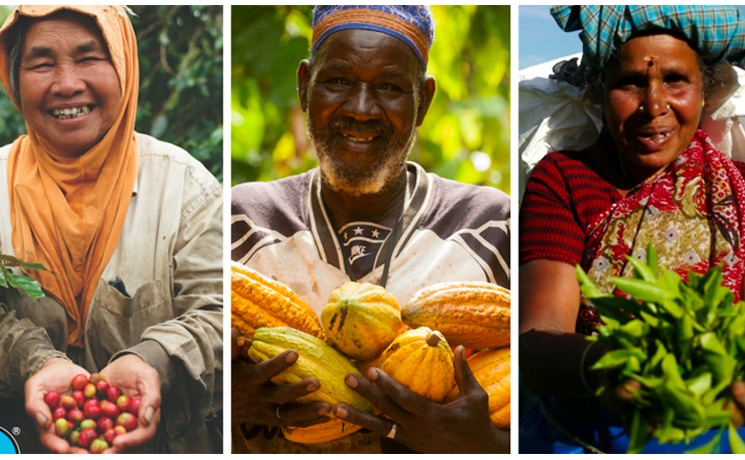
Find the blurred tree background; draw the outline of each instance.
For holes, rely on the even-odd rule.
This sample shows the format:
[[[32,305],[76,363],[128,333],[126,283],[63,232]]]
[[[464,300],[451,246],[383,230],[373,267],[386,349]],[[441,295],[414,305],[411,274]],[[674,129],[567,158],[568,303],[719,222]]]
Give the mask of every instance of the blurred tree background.
[[[131,6],[137,17],[130,17],[137,35],[140,64],[140,90],[136,130],[182,147],[203,163],[219,180],[223,179],[223,7],[219,6],[174,5],[170,6]],[[25,123],[4,91],[0,91],[0,146],[9,143],[25,132]],[[13,10],[13,6],[0,6],[0,20],[4,21]]]
[[[409,157],[427,170],[461,182],[489,185],[510,193],[509,89],[510,6],[459,5],[455,6],[432,6],[436,29],[427,72],[436,78],[437,92],[424,122],[417,132],[417,139]],[[297,99],[296,70],[300,60],[308,57],[311,37],[312,6],[232,6],[231,164],[232,183],[272,180],[305,171],[317,164],[306,134],[304,118]]]

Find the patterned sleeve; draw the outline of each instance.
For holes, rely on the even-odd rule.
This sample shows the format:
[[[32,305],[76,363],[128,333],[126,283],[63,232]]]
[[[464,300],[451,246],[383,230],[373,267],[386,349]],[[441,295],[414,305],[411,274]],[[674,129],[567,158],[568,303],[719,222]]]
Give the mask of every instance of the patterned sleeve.
[[[262,247],[276,243],[307,227],[307,213],[306,204],[308,183],[310,175],[307,173],[269,182],[257,182],[245,183],[234,186],[231,191],[231,259],[245,264]]]
[[[573,265],[581,261],[584,248],[585,235],[581,224],[578,219],[578,212],[573,207],[573,197],[569,190],[569,184],[560,157],[555,154],[549,154],[537,164],[527,183],[525,193],[521,204],[519,221],[520,225],[520,266],[532,260],[543,259],[565,262]]]
[[[506,287],[510,287],[510,199],[505,193],[492,187],[467,185],[435,176],[436,182],[434,196],[427,212],[421,223],[421,228],[431,231],[441,239],[456,242],[469,254],[472,259],[478,261],[484,270],[487,279]]]

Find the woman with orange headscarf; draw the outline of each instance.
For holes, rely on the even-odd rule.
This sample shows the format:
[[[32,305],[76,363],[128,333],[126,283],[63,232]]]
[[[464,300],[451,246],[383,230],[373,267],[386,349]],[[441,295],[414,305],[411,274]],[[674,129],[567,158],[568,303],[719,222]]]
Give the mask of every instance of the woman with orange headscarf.
[[[45,265],[48,270],[27,272],[44,288],[46,296],[37,302],[11,289],[0,291],[5,310],[0,363],[8,363],[0,369],[0,423],[24,424],[10,406],[23,394],[26,412],[41,433],[38,439],[25,430],[21,451],[70,451],[68,442],[54,433],[51,411],[41,399],[47,390],[65,391],[74,375],[97,372],[127,394],[141,397],[138,429],[115,438],[109,451],[178,452],[222,452],[220,419],[222,355],[221,185],[201,164],[179,148],[135,132],[139,72],[135,34],[125,8],[116,6],[22,6],[14,11],[0,30],[0,79],[26,121],[28,133],[0,150],[0,193],[0,223],[0,252]]]

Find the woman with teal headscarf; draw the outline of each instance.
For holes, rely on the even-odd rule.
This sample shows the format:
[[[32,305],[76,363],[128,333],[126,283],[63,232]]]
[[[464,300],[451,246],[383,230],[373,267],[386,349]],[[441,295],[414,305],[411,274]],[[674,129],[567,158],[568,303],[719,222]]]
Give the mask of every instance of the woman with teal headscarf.
[[[745,264],[745,179],[745,164],[735,163],[715,148],[700,125],[704,111],[712,110],[728,92],[729,65],[739,63],[745,55],[745,26],[736,8],[705,6],[636,6],[560,6],[552,8],[553,16],[564,31],[580,31],[583,48],[578,79],[560,70],[558,74],[569,80],[584,82],[595,101],[601,105],[605,125],[595,144],[581,151],[558,151],[549,153],[536,165],[527,184],[520,212],[520,363],[522,381],[539,403],[521,408],[520,452],[625,452],[630,444],[620,415],[632,401],[629,386],[620,385],[594,397],[596,390],[608,382],[608,374],[590,368],[609,350],[601,344],[586,341],[601,322],[598,312],[582,297],[574,266],[580,265],[604,292],[613,292],[612,276],[631,276],[633,269],[626,256],[645,259],[648,245],[656,247],[660,264],[686,277],[689,270],[701,274],[716,266],[723,265],[723,284],[730,288],[736,300],[742,298]],[[712,438],[702,436],[690,445],[647,445],[644,452],[673,452],[687,450]]]

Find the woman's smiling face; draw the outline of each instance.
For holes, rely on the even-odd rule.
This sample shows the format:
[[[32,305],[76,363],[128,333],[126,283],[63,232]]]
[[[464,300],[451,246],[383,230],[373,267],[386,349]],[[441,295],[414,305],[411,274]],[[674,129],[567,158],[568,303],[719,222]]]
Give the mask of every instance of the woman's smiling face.
[[[101,140],[117,118],[122,102],[119,80],[102,35],[92,19],[76,14],[65,14],[32,22],[25,34],[19,69],[19,82],[21,111],[30,129],[43,139],[53,153],[68,157],[78,157]]]
[[[704,98],[703,91],[703,79],[696,52],[684,41],[668,34],[652,34],[632,38],[621,46],[616,60],[608,68],[604,79],[603,110],[608,128],[629,175],[637,179],[645,179],[674,161],[690,144],[699,125]]]

